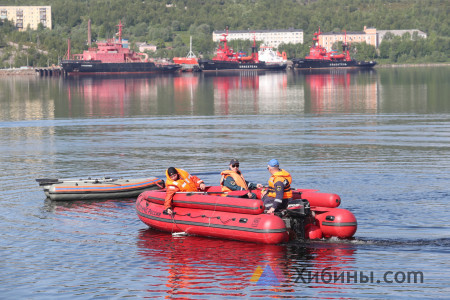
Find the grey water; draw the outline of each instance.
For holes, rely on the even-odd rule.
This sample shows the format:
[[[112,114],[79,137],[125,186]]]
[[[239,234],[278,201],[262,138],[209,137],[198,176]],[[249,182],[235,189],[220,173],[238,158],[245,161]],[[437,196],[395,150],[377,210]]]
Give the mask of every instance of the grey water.
[[[383,299],[428,299],[448,298],[450,294],[450,209],[450,66],[380,69],[368,71],[270,72],[210,73],[133,77],[76,77],[72,78],[0,77],[0,299],[115,299],[122,298],[215,299],[246,298]],[[166,167],[176,166],[195,174],[211,185],[217,185],[231,158],[238,158],[247,180],[265,184],[269,177],[266,167],[268,160],[276,157],[291,174],[295,188],[310,188],[341,195],[341,207],[352,211],[359,222],[354,240],[326,240],[267,245],[189,236],[176,237],[150,229],[137,218],[133,199],[96,201],[51,202],[34,179],[51,178],[122,177],[126,178],[163,177]],[[272,270],[272,280],[264,280],[259,270]]]

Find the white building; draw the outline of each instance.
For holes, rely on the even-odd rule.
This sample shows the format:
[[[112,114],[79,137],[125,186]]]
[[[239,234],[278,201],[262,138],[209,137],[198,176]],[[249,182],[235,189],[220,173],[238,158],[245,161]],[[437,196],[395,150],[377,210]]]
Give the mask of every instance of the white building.
[[[157,51],[157,46],[152,44],[142,43],[137,43],[138,48],[140,52],[149,51],[153,52]]]
[[[228,31],[227,40],[234,40],[238,39],[245,40],[249,40],[253,41],[254,37],[258,41],[262,41],[264,45],[269,46],[276,48],[282,43],[288,44],[289,43],[295,44],[299,43],[303,43],[303,30],[290,28],[291,29],[273,30],[246,30]],[[218,42],[227,31],[213,31],[213,41]]]
[[[351,44],[356,43],[366,42],[367,44],[372,45],[377,49],[388,32],[396,36],[401,36],[406,33],[410,33],[411,39],[416,31],[420,38],[427,38],[427,34],[417,29],[397,30],[378,30],[372,27],[371,28],[364,26],[364,30],[357,32],[330,32],[322,33],[319,37],[319,44],[323,47],[328,51],[332,50],[332,46],[337,42],[341,41],[342,42],[346,41]]]
[[[39,22],[46,28],[52,29],[51,6],[0,6],[0,20],[2,21],[6,19],[10,21],[21,31],[25,30],[29,27],[35,31],[38,27]]]

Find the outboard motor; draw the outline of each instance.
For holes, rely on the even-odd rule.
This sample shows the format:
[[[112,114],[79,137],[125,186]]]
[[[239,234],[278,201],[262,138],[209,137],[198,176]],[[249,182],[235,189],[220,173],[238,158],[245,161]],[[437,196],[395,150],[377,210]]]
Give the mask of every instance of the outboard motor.
[[[286,227],[295,239],[305,239],[305,226],[309,223],[313,222],[313,218],[311,212],[310,205],[308,201],[304,199],[294,199],[289,202],[287,209],[283,210],[280,217],[282,218],[286,225]]]

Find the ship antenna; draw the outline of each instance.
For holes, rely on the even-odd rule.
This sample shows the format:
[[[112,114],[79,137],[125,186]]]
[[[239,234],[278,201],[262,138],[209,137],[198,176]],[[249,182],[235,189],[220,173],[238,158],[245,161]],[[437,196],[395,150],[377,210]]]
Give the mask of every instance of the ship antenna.
[[[253,59],[257,62],[259,62],[259,56],[256,45],[256,37],[255,32],[253,32],[254,34],[254,38],[252,50],[252,55]]]
[[[196,57],[192,50],[192,36],[190,36],[190,50],[187,56],[187,58],[194,58]]]
[[[67,55],[67,59],[70,60],[71,58],[71,53],[70,55],[71,49],[71,41],[69,37],[68,42],[68,46]]]
[[[115,26],[119,28],[118,36],[118,40],[120,44],[122,41],[122,29],[123,25],[121,24],[121,20],[119,20],[119,24]]]
[[[347,44],[346,35],[346,30],[344,30],[344,42],[342,46],[343,48],[343,52],[345,53],[346,59],[347,61],[351,60],[349,52],[349,45]]]

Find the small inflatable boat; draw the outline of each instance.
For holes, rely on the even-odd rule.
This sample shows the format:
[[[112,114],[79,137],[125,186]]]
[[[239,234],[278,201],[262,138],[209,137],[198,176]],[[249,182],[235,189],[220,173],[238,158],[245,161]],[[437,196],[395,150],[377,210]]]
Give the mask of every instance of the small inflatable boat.
[[[160,189],[164,187],[164,181],[155,177],[135,179],[114,179],[106,177],[105,178],[89,179],[35,179],[43,189],[46,196],[52,200],[61,201],[96,199],[107,199],[130,198],[136,197],[141,193],[148,190]]]
[[[136,209],[139,219],[152,228],[173,233],[179,233],[184,232],[188,234],[211,237],[238,240],[269,244],[276,244],[295,239],[315,239],[335,237],[346,239],[350,238],[355,234],[357,227],[356,219],[350,211],[336,207],[340,204],[340,198],[337,194],[319,193],[315,190],[295,190],[293,199],[289,204],[287,209],[275,214],[264,214],[264,205],[260,197],[260,191],[251,191],[257,194],[258,199],[239,198],[248,192],[244,191],[222,193],[219,187],[208,187],[205,192],[196,192],[176,193],[173,199],[174,215],[166,214],[163,206],[166,193],[164,189],[147,191],[139,195],[136,204]]]

